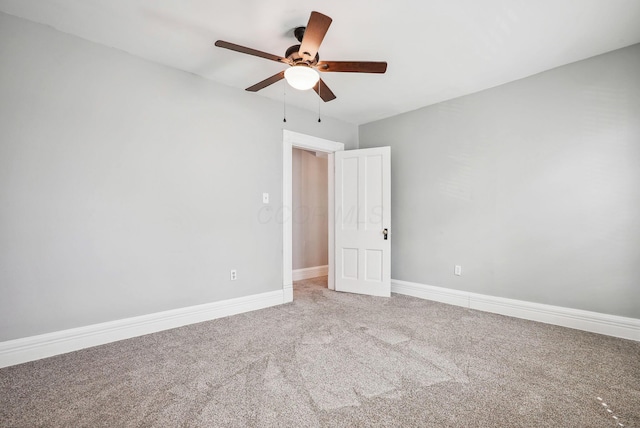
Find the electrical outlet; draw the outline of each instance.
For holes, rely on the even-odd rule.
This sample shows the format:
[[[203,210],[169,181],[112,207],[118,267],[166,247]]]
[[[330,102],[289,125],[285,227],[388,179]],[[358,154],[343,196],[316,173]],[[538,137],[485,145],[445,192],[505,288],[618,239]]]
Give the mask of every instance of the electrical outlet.
[[[455,275],[460,276],[461,276],[462,269],[460,265],[455,265],[454,272]]]
[[[234,281],[237,279],[237,271],[235,270],[231,270],[230,273],[230,278],[233,282]]]

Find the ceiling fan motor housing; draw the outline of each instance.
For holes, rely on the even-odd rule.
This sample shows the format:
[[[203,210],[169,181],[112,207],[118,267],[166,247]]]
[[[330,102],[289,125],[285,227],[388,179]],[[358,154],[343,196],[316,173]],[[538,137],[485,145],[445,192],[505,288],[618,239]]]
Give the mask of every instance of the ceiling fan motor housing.
[[[294,65],[304,64],[308,66],[315,66],[319,61],[319,55],[317,52],[313,61],[308,61],[303,58],[299,51],[301,45],[299,43],[298,45],[294,45],[288,48],[285,54],[285,58],[286,58],[293,62],[293,66]],[[303,26],[298,28],[304,28]]]

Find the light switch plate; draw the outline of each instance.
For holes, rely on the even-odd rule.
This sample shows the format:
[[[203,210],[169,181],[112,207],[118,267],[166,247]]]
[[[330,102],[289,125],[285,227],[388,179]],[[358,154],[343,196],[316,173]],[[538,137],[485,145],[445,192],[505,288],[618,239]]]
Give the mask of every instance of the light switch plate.
[[[264,204],[268,204],[269,202],[269,193],[263,193],[263,202]]]

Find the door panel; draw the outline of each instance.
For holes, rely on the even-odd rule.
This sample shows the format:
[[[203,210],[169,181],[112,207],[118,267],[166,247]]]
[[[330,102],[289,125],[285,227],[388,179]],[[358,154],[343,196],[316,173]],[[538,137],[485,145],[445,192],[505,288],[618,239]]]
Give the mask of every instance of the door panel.
[[[390,296],[390,238],[385,240],[384,229],[390,230],[390,147],[335,152],[335,159],[335,255],[336,253],[335,287],[337,291],[341,291],[381,296]]]

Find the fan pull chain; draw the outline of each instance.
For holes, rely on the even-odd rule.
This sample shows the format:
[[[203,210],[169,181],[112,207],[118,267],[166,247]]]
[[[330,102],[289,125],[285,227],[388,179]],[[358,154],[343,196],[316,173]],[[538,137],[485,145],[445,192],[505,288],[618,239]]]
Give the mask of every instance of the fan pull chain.
[[[322,98],[321,97],[321,85],[319,80],[318,83],[318,97],[319,95],[318,102],[318,123],[321,123],[320,112]]]
[[[283,122],[285,123],[287,122],[286,117],[286,81],[283,80]]]

